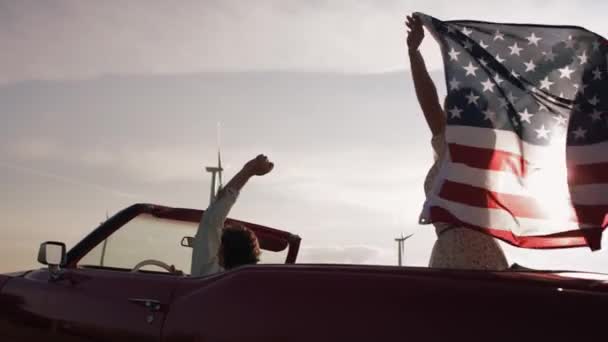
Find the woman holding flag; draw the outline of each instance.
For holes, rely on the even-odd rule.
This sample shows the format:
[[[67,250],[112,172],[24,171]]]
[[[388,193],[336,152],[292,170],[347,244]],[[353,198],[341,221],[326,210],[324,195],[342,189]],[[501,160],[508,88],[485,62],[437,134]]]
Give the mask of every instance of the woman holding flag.
[[[434,222],[438,238],[433,247],[429,266],[435,268],[475,269],[486,270],[502,270],[508,268],[507,260],[500,246],[493,237],[468,228],[441,222]],[[420,45],[424,37],[424,31],[420,18],[413,16],[407,16],[406,24],[408,28],[407,44],[413,80],[417,97],[424,116],[432,134],[431,144],[434,151],[434,163],[427,175],[424,185],[425,193],[429,194],[435,180],[439,166],[442,160],[449,157],[445,142],[446,117],[445,112],[440,103],[436,88],[428,72],[423,58],[419,50]]]

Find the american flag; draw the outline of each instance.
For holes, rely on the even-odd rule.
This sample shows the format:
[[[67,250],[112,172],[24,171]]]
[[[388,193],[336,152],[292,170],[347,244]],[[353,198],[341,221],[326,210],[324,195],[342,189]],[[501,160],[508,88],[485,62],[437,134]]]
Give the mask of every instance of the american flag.
[[[531,248],[555,248],[587,246],[598,250],[608,214],[608,46],[604,38],[581,27],[487,23],[475,21],[443,21],[418,13],[425,27],[436,39],[442,50],[448,94],[445,103],[447,122],[445,135],[447,156],[441,164],[433,189],[427,197],[420,223],[445,222],[479,230],[516,246]]]

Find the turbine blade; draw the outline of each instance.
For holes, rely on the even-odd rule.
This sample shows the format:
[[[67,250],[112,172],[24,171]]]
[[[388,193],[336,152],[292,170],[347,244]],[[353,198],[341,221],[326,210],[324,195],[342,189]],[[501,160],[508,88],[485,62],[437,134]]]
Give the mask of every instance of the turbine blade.
[[[222,181],[222,170],[223,172],[221,161],[221,153],[218,145],[218,171],[219,175],[218,179],[219,183],[219,188],[221,188],[223,184]]]
[[[221,124],[219,121],[217,124],[217,146],[218,170],[219,173],[218,178],[219,184],[218,189],[221,189],[222,185],[223,185],[222,180],[222,175],[223,171],[221,161]]]

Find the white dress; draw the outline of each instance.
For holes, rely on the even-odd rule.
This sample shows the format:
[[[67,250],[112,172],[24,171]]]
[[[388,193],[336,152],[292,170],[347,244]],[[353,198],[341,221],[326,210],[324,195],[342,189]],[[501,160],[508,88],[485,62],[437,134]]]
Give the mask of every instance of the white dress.
[[[438,237],[433,247],[429,267],[436,268],[470,269],[493,270],[503,270],[509,267],[501,247],[493,237],[469,228],[438,222],[434,224]],[[446,159],[446,145],[444,137],[444,133],[433,137],[431,141],[434,152],[434,163],[428,173],[424,184],[425,194],[428,194],[431,190],[439,169],[439,165],[444,157]]]

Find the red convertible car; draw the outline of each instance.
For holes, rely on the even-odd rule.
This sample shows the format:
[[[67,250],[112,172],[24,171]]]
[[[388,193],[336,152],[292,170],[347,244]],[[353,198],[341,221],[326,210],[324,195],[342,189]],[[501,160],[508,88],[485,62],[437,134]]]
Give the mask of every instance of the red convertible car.
[[[105,222],[66,253],[65,244],[58,242],[46,242],[41,245],[38,261],[48,266],[37,270],[0,275],[0,341],[265,341],[465,341],[528,340],[541,341],[597,339],[606,338],[604,313],[608,307],[608,284],[604,275],[524,270],[492,272],[385,266],[295,264],[301,238],[287,232],[240,221],[256,232],[268,263],[243,267],[207,277],[189,277],[191,255],[190,242],[203,211],[144,204],[136,204],[120,212]]]

